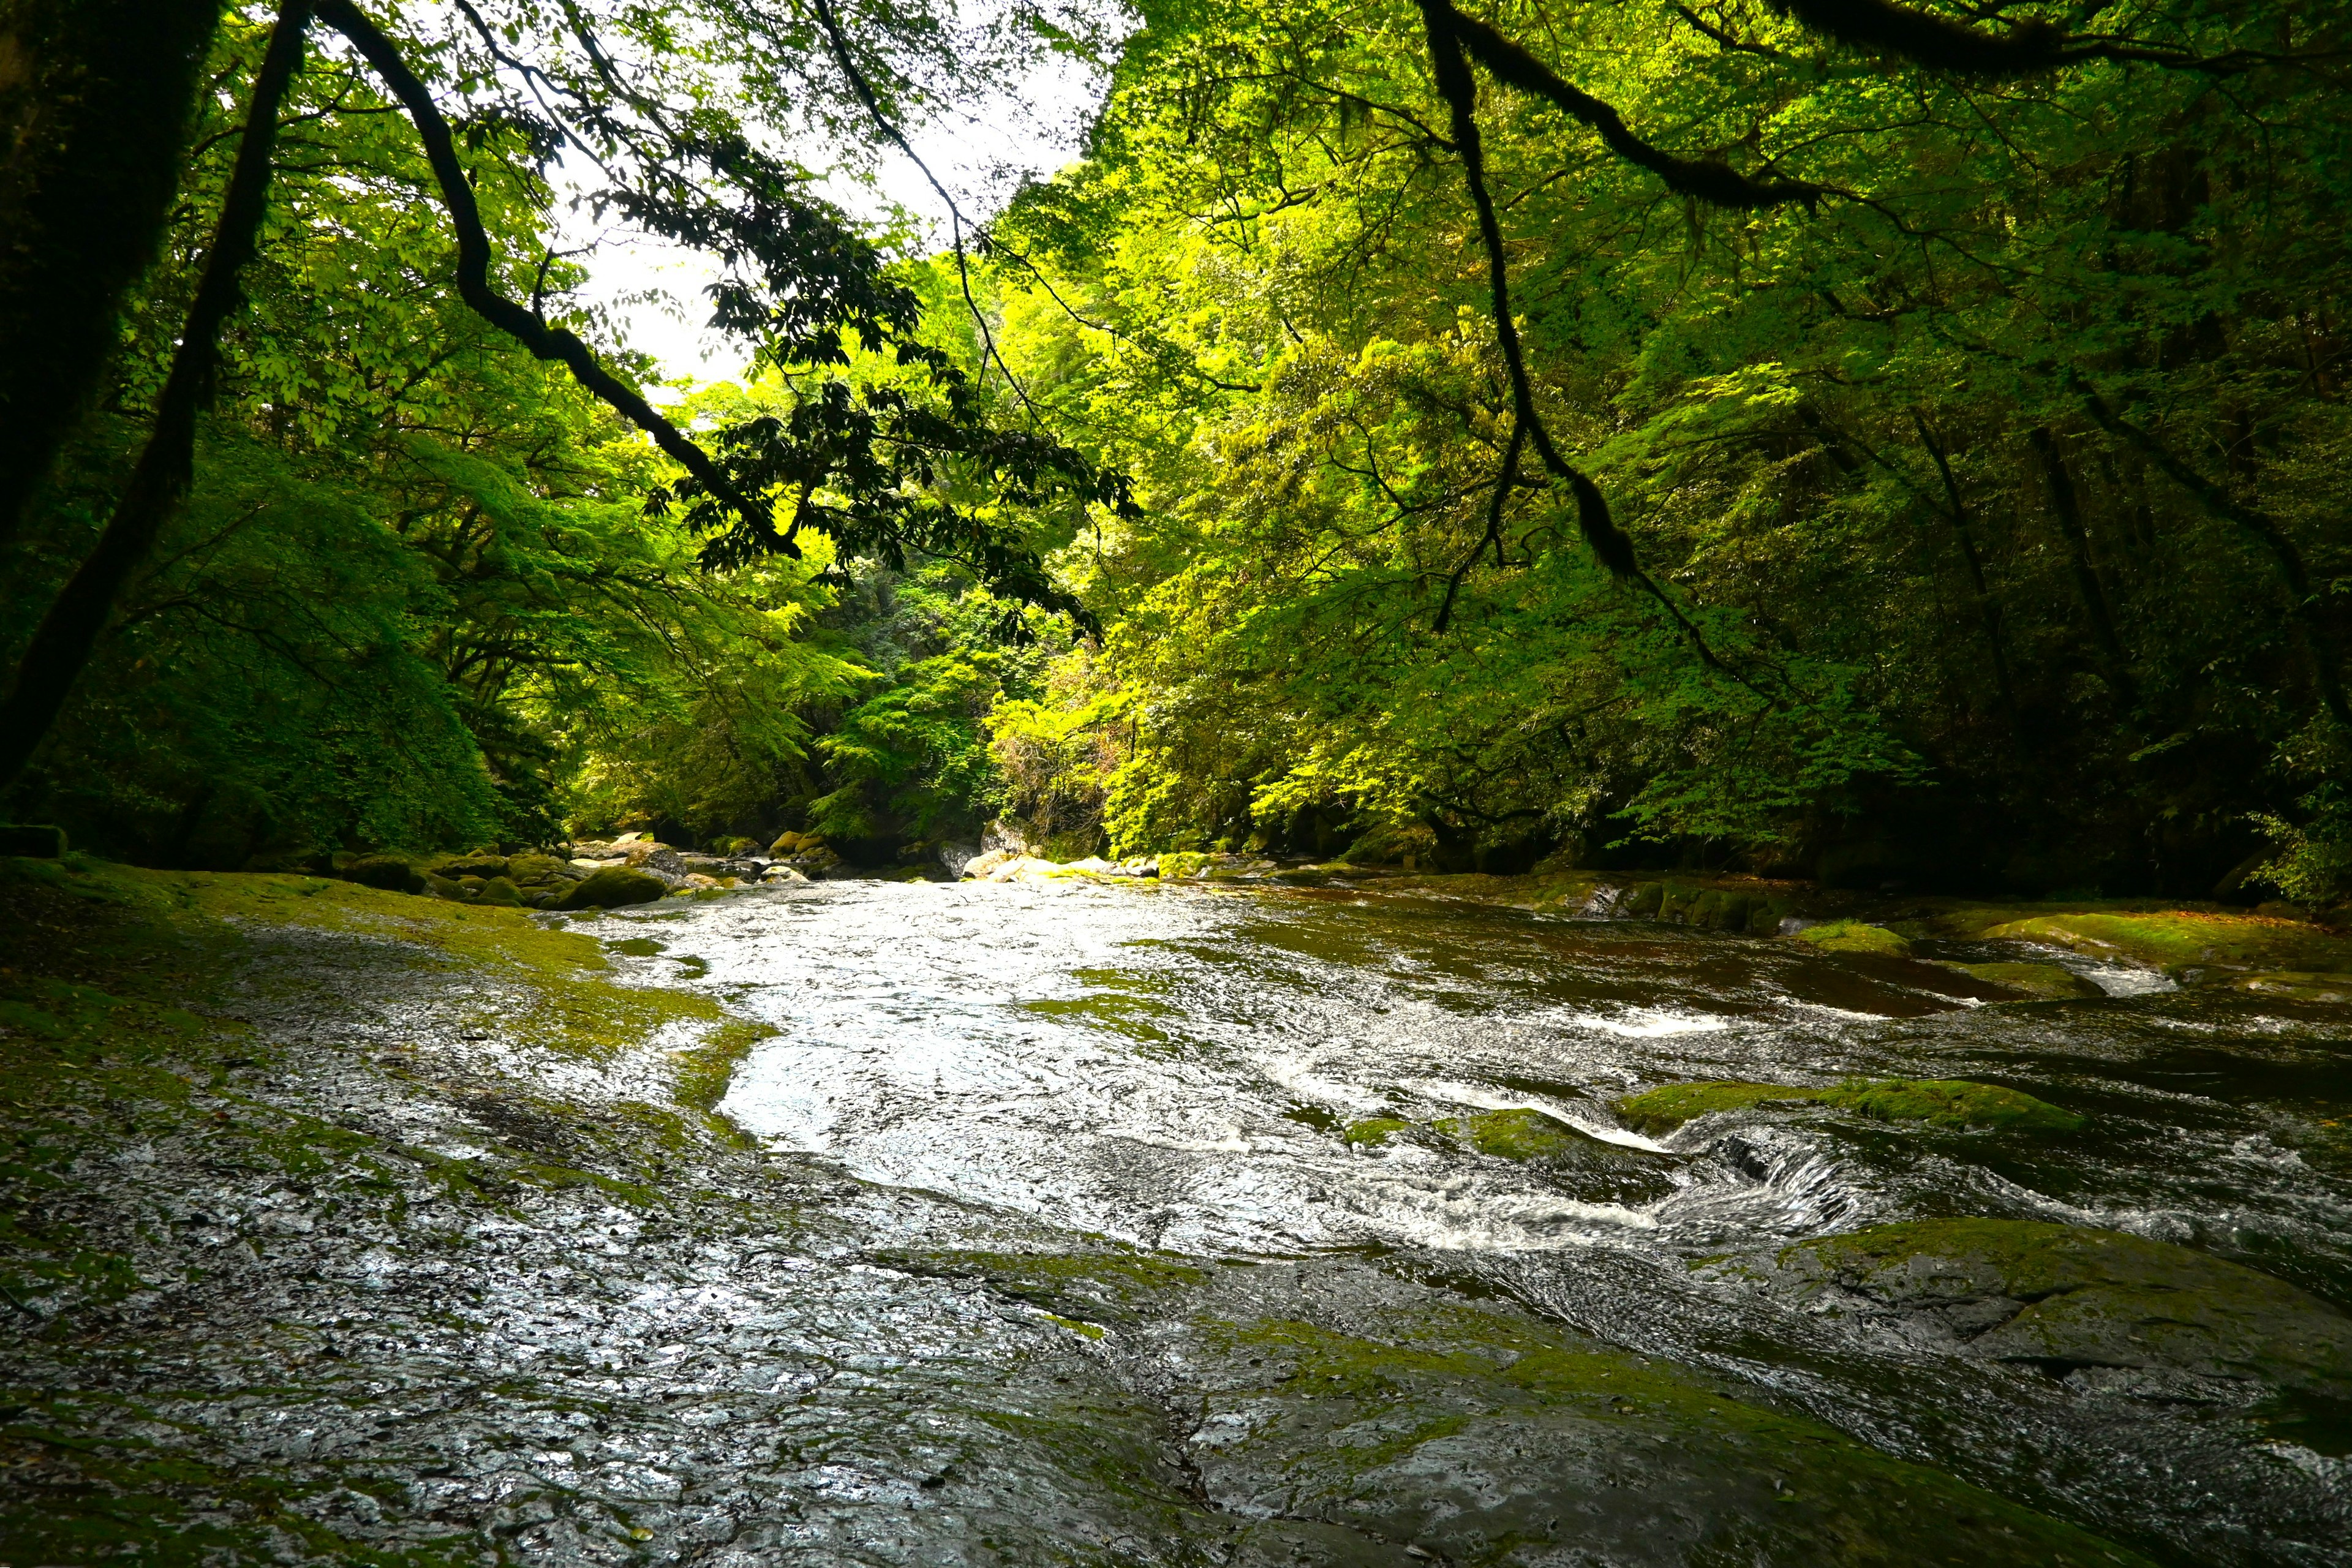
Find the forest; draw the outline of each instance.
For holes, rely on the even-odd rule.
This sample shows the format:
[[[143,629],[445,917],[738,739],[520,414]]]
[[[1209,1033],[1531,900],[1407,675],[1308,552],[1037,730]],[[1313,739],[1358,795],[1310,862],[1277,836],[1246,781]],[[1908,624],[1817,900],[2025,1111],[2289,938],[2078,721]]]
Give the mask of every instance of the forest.
[[[1958,890],[2337,903],[2352,892],[2345,656],[2352,623],[2352,421],[2347,412],[2351,10],[2334,0],[1894,1],[1176,0],[961,12],[936,0],[474,0],[398,7],[371,0],[11,0],[0,14],[0,816],[149,867],[327,870],[369,852],[529,848],[628,829],[719,849],[801,833],[869,871],[915,868],[1000,819],[1058,857],[1218,849],[1450,869],[1660,867]],[[911,157],[909,136],[1045,60],[1098,83],[1080,156],[942,226],[839,197]],[[737,382],[677,382],[584,290],[604,253],[582,227],[671,241],[713,258],[719,280],[693,303],[749,365]]]

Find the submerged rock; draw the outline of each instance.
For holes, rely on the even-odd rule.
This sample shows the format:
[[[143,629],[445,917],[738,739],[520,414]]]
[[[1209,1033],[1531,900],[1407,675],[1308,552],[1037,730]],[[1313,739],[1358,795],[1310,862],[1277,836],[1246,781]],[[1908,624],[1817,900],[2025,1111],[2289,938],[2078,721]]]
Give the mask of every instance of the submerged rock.
[[[1666,1133],[1700,1116],[1775,1103],[1822,1103],[1885,1120],[1924,1121],[1943,1126],[2066,1131],[2079,1127],[2084,1120],[2024,1092],[1966,1080],[1854,1079],[1835,1086],[1815,1087],[1717,1081],[1670,1085],[1618,1100],[1614,1107],[1630,1127],[1653,1135]]]
[[[2057,964],[2005,962],[1979,963],[1957,963],[1950,966],[1976,979],[2022,992],[2034,998],[2045,1000],[2104,997],[2106,994],[2092,982]]]
[[[589,875],[562,896],[556,907],[566,910],[586,908],[616,908],[654,901],[669,891],[669,884],[656,875],[625,867],[606,867]]]
[[[2289,972],[2273,972],[2241,976],[2230,982],[2233,989],[2283,1000],[2326,1003],[2352,1002],[2352,973],[2332,973]]]
[[[1530,1109],[1511,1109],[1438,1121],[1433,1130],[1461,1142],[1481,1153],[1543,1167],[1579,1196],[1594,1202],[1634,1203],[1660,1196],[1671,1187],[1672,1157],[1602,1141],[1545,1113]]]
[[[1916,1336],[1959,1342],[1974,1356],[2065,1374],[2087,1369],[2173,1372],[2313,1391],[2338,1397],[2352,1395],[2352,1316],[2273,1277],[2200,1252],[2119,1232],[2038,1222],[1960,1217],[1892,1225],[1793,1246],[1752,1273],[1769,1287],[1821,1312],[1853,1314],[1891,1323]]]

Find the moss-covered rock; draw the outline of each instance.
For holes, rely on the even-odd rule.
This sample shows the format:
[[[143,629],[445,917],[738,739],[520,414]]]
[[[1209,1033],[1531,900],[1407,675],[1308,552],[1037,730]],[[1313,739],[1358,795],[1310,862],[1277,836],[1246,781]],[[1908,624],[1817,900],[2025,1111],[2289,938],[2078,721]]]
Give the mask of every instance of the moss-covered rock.
[[[1723,1081],[1670,1085],[1618,1100],[1614,1107],[1630,1127],[1654,1135],[1669,1132],[1698,1116],[1773,1103],[1820,1102],[1883,1120],[1924,1121],[1938,1125],[2065,1131],[2081,1126],[2083,1119],[2021,1091],[1962,1080],[1853,1079],[1828,1088]]]
[[[1672,1157],[1603,1141],[1531,1108],[1482,1112],[1433,1122],[1433,1130],[1486,1155],[1539,1166],[1554,1180],[1586,1201],[1625,1204],[1644,1202],[1662,1195],[1671,1187]]]
[[[1358,1121],[1346,1126],[1342,1135],[1344,1142],[1353,1147],[1371,1148],[1381,1146],[1395,1134],[1412,1130],[1413,1123],[1398,1118],[1380,1116]]]
[[[492,852],[477,852],[449,858],[429,868],[431,873],[453,879],[485,879],[508,875],[509,858]]]
[[[2083,1125],[2082,1118],[2021,1091],[1963,1080],[1888,1079],[1844,1083],[1821,1095],[1823,1102],[1884,1120],[1925,1121],[1939,1125],[2070,1131]]]
[[[2039,1000],[2052,1000],[2104,997],[2106,994],[2093,983],[2060,965],[2031,963],[1957,963],[1949,966],[1976,979],[2010,988]]]
[[[425,876],[404,858],[388,855],[362,857],[344,867],[341,875],[349,880],[369,888],[411,894],[423,894],[428,889]]]
[[[2298,972],[2267,972],[2236,977],[2230,982],[2231,988],[2255,994],[2284,1000],[2326,1003],[2352,1002],[2352,973],[2334,973]]]
[[[1852,920],[1839,920],[1811,926],[1797,934],[1799,940],[1827,952],[1906,956],[1911,952],[1910,944],[1901,936],[1886,928]]]
[[[1779,1253],[1756,1277],[1816,1307],[1885,1319],[1959,1342],[1974,1355],[2061,1373],[2083,1368],[2162,1370],[2352,1395],[2352,1317],[2277,1279],[2198,1251],[2118,1232],[2029,1221],[1963,1218],[1902,1223],[1801,1244]]]
[[[568,910],[588,908],[617,908],[657,900],[668,891],[668,885],[658,876],[625,867],[606,867],[591,874],[563,895],[556,907]]]
[[[1744,1110],[1769,1103],[1794,1103],[1821,1100],[1829,1090],[1814,1088],[1730,1081],[1709,1081],[1667,1085],[1618,1100],[1613,1107],[1626,1125],[1653,1136],[1671,1132],[1691,1120],[1715,1112]]]
[[[1432,1124],[1436,1131],[1459,1141],[1485,1154],[1521,1161],[1555,1158],[1574,1149],[1578,1143],[1594,1141],[1559,1120],[1529,1108],[1482,1112],[1465,1117],[1442,1120]]]
[[[1207,1498],[1234,1516],[1307,1521],[1345,1532],[1336,1551],[1299,1560],[1329,1564],[1398,1563],[1363,1550],[1371,1543],[1404,1543],[1406,1561],[1512,1568],[1569,1563],[1922,1564],[1928,1563],[2116,1568],[2144,1560],[2103,1540],[1922,1468],[1886,1457],[1812,1421],[1745,1403],[1692,1375],[1497,1311],[1428,1310],[1345,1330],[1282,1317],[1202,1326],[1207,1350],[1185,1355],[1203,1417],[1192,1454]]]
[[[2032,942],[2067,948],[2092,956],[2148,965],[2177,975],[2187,970],[2211,968],[2336,973],[2352,972],[2352,935],[2306,921],[2263,914],[2114,903],[2087,908],[1962,906],[1939,915],[1935,923],[1941,932],[1960,937]]]

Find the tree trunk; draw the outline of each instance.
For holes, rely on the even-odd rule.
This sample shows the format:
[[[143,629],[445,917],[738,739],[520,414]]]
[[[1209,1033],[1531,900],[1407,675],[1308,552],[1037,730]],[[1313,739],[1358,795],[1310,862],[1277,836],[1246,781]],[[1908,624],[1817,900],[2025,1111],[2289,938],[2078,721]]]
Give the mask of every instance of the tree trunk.
[[[99,542],[50,607],[21,660],[14,688],[0,709],[0,789],[13,784],[53,723],[85,666],[127,580],[151,552],[157,536],[184,497],[191,479],[196,415],[210,395],[221,328],[242,302],[236,277],[254,252],[263,217],[279,103],[300,62],[310,0],[285,0],[250,97],[247,122],[214,241],[146,447]]]
[[[111,346],[121,298],[152,259],[164,231],[221,0],[0,0],[0,542],[16,531],[26,505],[91,395]]]

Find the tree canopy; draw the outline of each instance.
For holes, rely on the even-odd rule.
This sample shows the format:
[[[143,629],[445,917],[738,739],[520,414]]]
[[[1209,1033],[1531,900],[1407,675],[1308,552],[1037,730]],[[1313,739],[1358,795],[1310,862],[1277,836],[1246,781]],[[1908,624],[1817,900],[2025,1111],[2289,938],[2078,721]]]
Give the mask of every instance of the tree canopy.
[[[638,818],[705,837],[807,829],[887,861],[1005,813],[1085,848],[1269,847],[1504,868],[1553,854],[2031,889],[2346,890],[2346,524],[2347,12],[2340,4],[1937,7],[1859,0],[1559,5],[1172,0],[1097,13],[708,0],[645,6],[481,1],[408,14],[351,0],[227,9],[153,0],[157,60],[105,60],[68,8],[17,0],[5,25],[38,68],[0,91],[16,136],[146,83],[184,82],[187,126],[128,122],[88,151],[116,175],[104,221],[55,216],[70,157],[12,163],[0,212],[39,218],[0,264],[15,354],[0,396],[57,416],[11,431],[7,719],[23,758],[7,805],[131,855],[209,864],[383,845],[528,843]],[[1054,49],[1099,62],[1108,86],[1081,158],[923,255],[823,198],[822,176],[905,156],[904,131]],[[597,258],[559,253],[561,174],[613,220],[705,250],[722,268],[708,306],[753,362],[744,383],[656,407],[649,363],[573,294]],[[242,155],[255,224],[229,296]]]

